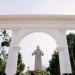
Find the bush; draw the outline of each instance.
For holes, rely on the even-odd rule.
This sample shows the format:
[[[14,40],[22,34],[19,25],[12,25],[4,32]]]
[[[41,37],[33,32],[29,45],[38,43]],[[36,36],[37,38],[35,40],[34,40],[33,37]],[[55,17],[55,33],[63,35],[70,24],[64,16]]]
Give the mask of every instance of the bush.
[[[50,72],[43,70],[38,70],[34,71],[30,71],[31,75],[50,75]]]

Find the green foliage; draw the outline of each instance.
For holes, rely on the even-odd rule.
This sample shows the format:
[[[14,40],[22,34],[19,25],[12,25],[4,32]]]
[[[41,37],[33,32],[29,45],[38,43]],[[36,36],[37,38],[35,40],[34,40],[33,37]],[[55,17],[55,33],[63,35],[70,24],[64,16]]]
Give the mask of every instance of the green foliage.
[[[53,51],[55,52],[53,53],[52,58],[49,62],[50,66],[45,70],[48,70],[51,74],[52,75],[60,75],[60,71],[59,64],[59,59],[58,52],[57,51]]]
[[[7,41],[3,41],[1,44],[1,46],[5,46],[9,47],[10,43],[8,40]]]
[[[29,71],[30,75],[34,74],[35,75],[50,75],[50,72],[43,70],[38,70],[34,71]]]
[[[69,51],[70,59],[71,61],[72,71],[75,75],[75,34],[71,33],[68,35],[67,36],[67,40]]]
[[[17,72],[20,72],[22,75],[22,71],[23,72],[25,68],[25,64],[23,63],[21,53],[19,51],[18,56],[17,67]]]
[[[1,43],[2,48],[4,46],[9,47],[10,45],[10,39],[11,39],[6,31],[7,30],[3,30],[2,32],[3,40]]]
[[[0,58],[0,71],[4,72],[5,70],[6,62],[4,61],[2,61],[4,60]]]
[[[9,41],[9,37],[5,30],[3,30],[2,33],[1,37],[2,35],[2,39],[0,51],[0,71],[5,72],[5,70],[7,59],[8,54],[6,53],[5,46],[8,47],[8,43],[7,42]]]

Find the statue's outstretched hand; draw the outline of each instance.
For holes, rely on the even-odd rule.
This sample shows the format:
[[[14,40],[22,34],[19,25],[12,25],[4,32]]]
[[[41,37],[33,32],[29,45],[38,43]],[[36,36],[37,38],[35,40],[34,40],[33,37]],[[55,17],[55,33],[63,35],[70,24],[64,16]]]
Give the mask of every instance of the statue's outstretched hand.
[[[34,53],[31,54],[34,55]]]

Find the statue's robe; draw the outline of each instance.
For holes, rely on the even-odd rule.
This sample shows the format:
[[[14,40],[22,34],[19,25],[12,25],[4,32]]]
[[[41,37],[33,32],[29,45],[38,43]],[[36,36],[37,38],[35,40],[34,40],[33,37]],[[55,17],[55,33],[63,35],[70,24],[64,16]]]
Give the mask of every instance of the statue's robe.
[[[35,55],[35,70],[42,70],[42,61],[41,56],[43,56],[43,52],[40,50],[36,50],[31,54],[34,55]]]

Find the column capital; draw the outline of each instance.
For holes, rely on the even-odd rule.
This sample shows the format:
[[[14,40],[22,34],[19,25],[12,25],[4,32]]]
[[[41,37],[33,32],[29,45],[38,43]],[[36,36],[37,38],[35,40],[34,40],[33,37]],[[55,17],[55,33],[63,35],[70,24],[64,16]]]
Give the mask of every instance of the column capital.
[[[13,49],[16,50],[20,50],[21,48],[22,47],[14,46]]]
[[[59,52],[60,51],[64,51],[65,48],[63,47],[58,47],[55,49]]]

